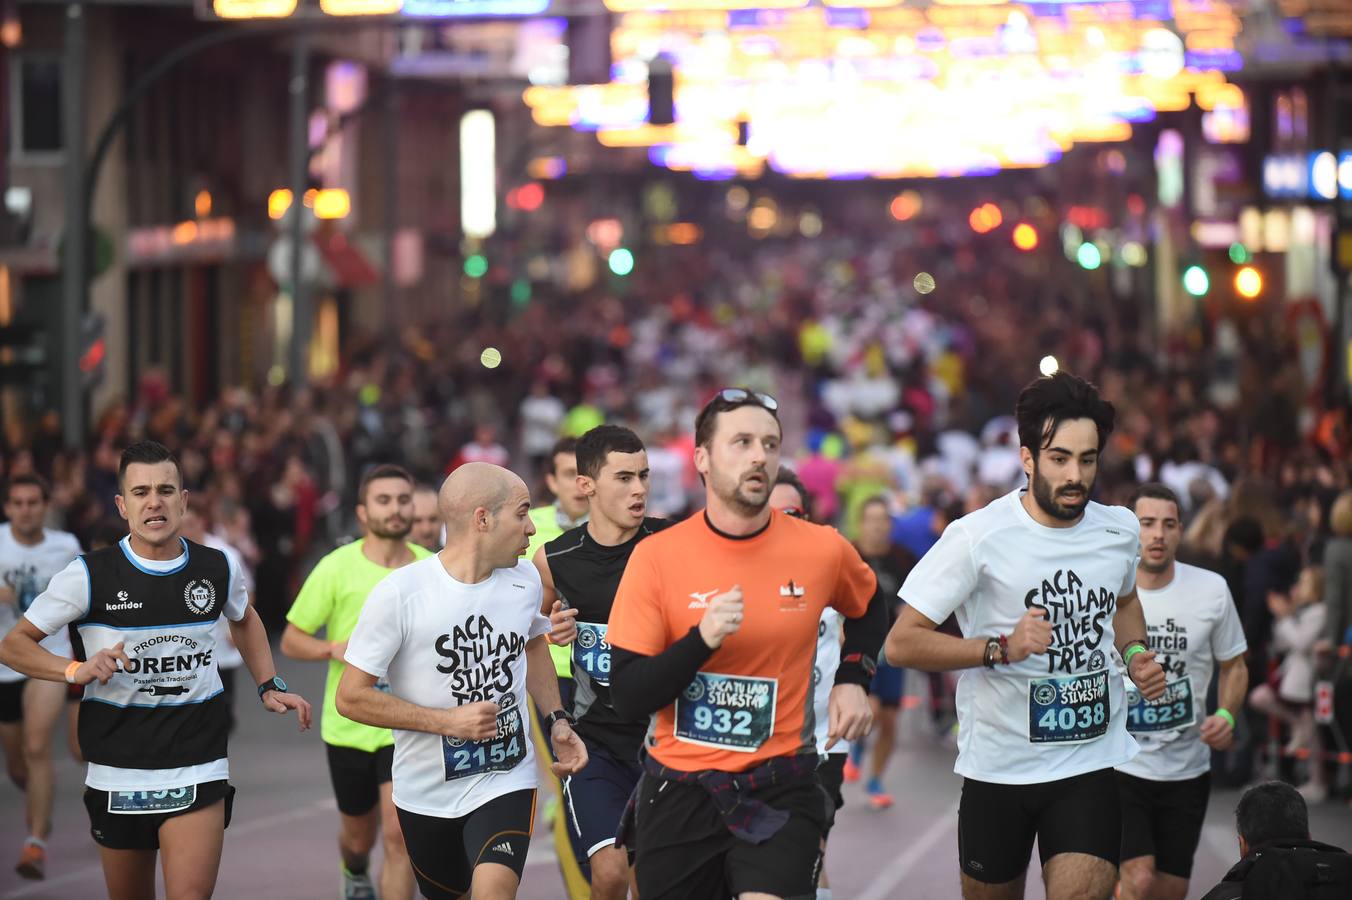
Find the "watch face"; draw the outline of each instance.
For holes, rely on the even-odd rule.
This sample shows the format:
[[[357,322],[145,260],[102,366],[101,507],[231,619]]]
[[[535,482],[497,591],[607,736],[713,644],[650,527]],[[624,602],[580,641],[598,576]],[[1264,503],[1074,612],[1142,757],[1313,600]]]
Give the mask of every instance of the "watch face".
[[[288,689],[286,682],[279,676],[274,677],[274,683],[281,692],[286,692]]]

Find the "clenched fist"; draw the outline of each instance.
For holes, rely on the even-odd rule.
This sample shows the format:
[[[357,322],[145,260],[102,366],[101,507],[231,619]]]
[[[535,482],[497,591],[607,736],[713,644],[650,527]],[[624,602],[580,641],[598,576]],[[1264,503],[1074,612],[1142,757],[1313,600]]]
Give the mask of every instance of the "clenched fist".
[[[499,710],[498,704],[490,701],[480,701],[467,704],[447,710],[447,718],[446,725],[442,732],[445,736],[474,741],[482,741],[492,739],[498,731],[497,717]]]
[[[566,646],[572,644],[576,639],[577,635],[576,618],[578,614],[578,610],[574,608],[564,608],[561,601],[556,600],[552,606],[550,615],[551,631],[547,633],[547,640],[551,645]]]
[[[711,599],[699,625],[699,632],[706,645],[713,649],[718,649],[726,638],[739,630],[744,614],[744,605],[742,592],[739,585],[735,585],[730,591],[717,595]]]
[[[1046,653],[1052,641],[1052,626],[1048,620],[1046,609],[1040,606],[1032,606],[1018,622],[1008,641],[1008,655],[1010,663],[1020,662],[1032,655]]]
[[[114,674],[126,667],[130,659],[123,649],[125,642],[119,642],[112,647],[99,650],[76,669],[73,678],[75,684],[86,685],[96,680],[101,684],[107,684]]]
[[[1128,666],[1129,676],[1145,700],[1154,700],[1163,695],[1167,685],[1166,673],[1157,661],[1155,652],[1150,650],[1133,654]]]

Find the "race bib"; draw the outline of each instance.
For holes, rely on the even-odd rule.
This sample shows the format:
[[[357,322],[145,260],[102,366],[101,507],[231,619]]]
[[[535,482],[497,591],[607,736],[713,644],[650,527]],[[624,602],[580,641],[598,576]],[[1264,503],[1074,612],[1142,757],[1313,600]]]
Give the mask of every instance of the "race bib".
[[[443,736],[442,744],[445,780],[449,781],[494,772],[509,771],[525,759],[527,746],[522,717],[518,707],[513,706],[500,710],[497,717],[497,732],[493,739],[485,741],[471,741]]]
[[[196,784],[182,787],[150,791],[108,791],[108,812],[119,814],[160,814],[180,811],[190,808],[196,800]]]
[[[674,736],[681,741],[741,752],[753,752],[770,738],[774,729],[777,679],[698,672],[695,679],[676,700]]]
[[[1107,671],[1101,670],[1080,675],[1030,679],[1029,685],[1029,741],[1033,743],[1075,743],[1097,739],[1106,733],[1110,716],[1110,702]]]
[[[1174,731],[1190,727],[1195,722],[1195,709],[1190,678],[1186,677],[1168,684],[1163,695],[1155,700],[1147,702],[1133,685],[1129,685],[1126,692],[1127,708],[1127,730],[1132,733],[1143,734]]]
[[[610,645],[605,641],[608,625],[580,622],[575,623],[578,631],[574,647],[574,663],[589,675],[598,685],[605,686],[609,684],[611,666]]]

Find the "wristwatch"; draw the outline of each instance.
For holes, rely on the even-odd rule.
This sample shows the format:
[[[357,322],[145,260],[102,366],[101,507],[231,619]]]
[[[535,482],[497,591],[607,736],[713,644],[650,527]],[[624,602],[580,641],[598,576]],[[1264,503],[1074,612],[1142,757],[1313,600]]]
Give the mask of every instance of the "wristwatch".
[[[554,724],[559,720],[566,721],[571,728],[575,723],[574,718],[561,708],[549,714],[545,718],[544,722],[546,731],[551,731]]]
[[[275,676],[257,687],[260,701],[268,691],[288,692],[288,687],[285,681],[279,676]]]

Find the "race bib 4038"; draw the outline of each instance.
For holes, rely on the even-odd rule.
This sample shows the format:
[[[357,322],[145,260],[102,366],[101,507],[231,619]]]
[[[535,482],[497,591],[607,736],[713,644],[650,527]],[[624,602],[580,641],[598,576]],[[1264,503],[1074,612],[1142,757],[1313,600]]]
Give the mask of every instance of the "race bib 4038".
[[[698,672],[694,680],[676,700],[674,734],[678,740],[742,752],[753,752],[769,739],[774,729],[777,686],[777,679]]]
[[[527,740],[519,707],[511,706],[499,711],[497,718],[497,733],[492,739],[484,741],[471,741],[443,736],[442,745],[445,780],[449,781],[487,773],[509,771],[524,760],[527,752]]]
[[[1168,732],[1189,727],[1195,722],[1195,709],[1190,678],[1186,677],[1168,684],[1163,695],[1155,700],[1147,702],[1133,686],[1129,686],[1126,693],[1127,707],[1127,731],[1138,734]]]
[[[1075,743],[1097,739],[1107,732],[1110,715],[1110,702],[1107,671],[1099,671],[1079,675],[1030,679],[1028,689],[1029,741],[1035,743]]]

